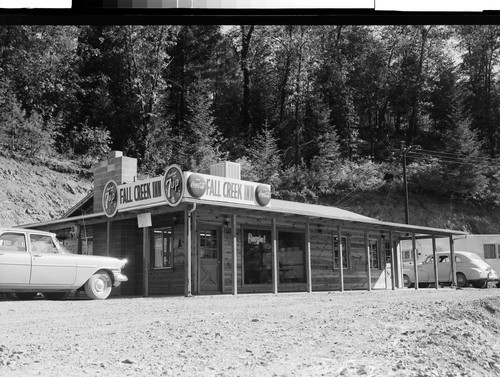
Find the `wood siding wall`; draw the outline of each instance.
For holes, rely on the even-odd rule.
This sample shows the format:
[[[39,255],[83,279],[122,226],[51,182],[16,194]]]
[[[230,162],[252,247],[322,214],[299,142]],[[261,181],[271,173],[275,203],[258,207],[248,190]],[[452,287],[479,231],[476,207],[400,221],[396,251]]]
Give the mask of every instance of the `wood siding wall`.
[[[122,284],[121,295],[139,295],[143,293],[142,250],[142,229],[137,228],[137,219],[112,222],[110,255],[130,260],[124,271],[129,278],[129,282]],[[310,227],[312,291],[340,290],[340,273],[338,268],[334,268],[333,259],[333,240],[337,235],[337,224],[329,222],[328,227],[311,221]],[[150,295],[183,295],[185,291],[185,254],[183,214],[177,212],[174,228],[174,259],[173,268],[156,269],[151,267],[152,261],[148,273],[148,290]],[[196,223],[193,232],[203,226],[215,227],[219,230],[222,249],[221,256],[221,293],[233,293],[233,240],[231,222],[224,222],[233,215],[218,207],[204,207],[195,211]],[[368,289],[364,230],[350,228],[343,225],[342,234],[347,240],[348,268],[344,270],[344,290]],[[243,245],[243,229],[253,228],[271,230],[272,218],[266,214],[259,216],[237,213],[237,285],[238,293],[258,293],[273,292],[272,284],[244,284],[242,259]],[[382,268],[371,268],[371,288],[391,288],[389,268],[385,269],[384,250],[380,241],[379,246],[379,258]],[[305,232],[305,218],[277,216],[277,231]],[[192,244],[192,291],[196,294],[200,293],[198,270],[198,237],[193,233]],[[94,254],[106,255],[106,224],[97,224],[94,230]],[[307,283],[286,283],[278,282],[278,292],[307,291]],[[164,214],[153,217],[153,229],[172,225],[174,214]],[[381,232],[369,232],[369,239],[381,240]]]

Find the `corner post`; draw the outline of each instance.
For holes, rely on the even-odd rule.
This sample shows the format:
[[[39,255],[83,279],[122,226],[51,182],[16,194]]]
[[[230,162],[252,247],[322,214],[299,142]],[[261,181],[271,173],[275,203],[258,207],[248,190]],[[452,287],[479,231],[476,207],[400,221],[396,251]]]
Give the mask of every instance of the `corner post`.
[[[372,291],[371,280],[371,275],[370,254],[370,250],[369,239],[368,230],[365,230],[364,238],[365,246],[365,251],[366,267],[367,275],[368,291]]]
[[[233,290],[232,288],[233,295],[237,295],[237,288],[238,284],[237,279],[238,279],[237,272],[237,227],[236,214],[234,214],[232,218],[232,245],[233,251],[232,255],[233,263],[232,276]]]
[[[192,218],[192,212],[194,212],[196,208],[194,204],[191,210],[187,207],[185,211],[185,220],[184,218],[185,226],[185,281],[185,297],[192,297],[192,235],[192,226],[191,222]]]
[[[417,261],[417,257],[416,242],[415,233],[412,233],[412,251],[414,267],[414,279],[415,289],[418,290],[419,288],[418,270]]]
[[[433,233],[432,238],[432,242],[433,262],[434,272],[435,284],[435,288],[438,289],[439,287],[438,265],[437,257],[436,252],[437,252],[436,243],[436,237]]]
[[[391,279],[391,290],[395,290],[396,283],[395,278],[396,271],[395,264],[395,254],[396,256],[394,245],[394,238],[392,230],[389,233],[389,238],[391,257],[390,263]]]
[[[149,294],[149,272],[150,258],[149,227],[144,227],[143,230],[143,296],[148,298]]]
[[[312,280],[311,259],[311,253],[310,232],[310,224],[309,219],[307,219],[306,226],[306,268],[307,288],[307,292],[310,293],[312,292]]]
[[[339,259],[340,287],[340,292],[344,292],[344,281],[343,260],[343,255],[342,236],[342,230],[341,225],[338,225],[337,230],[338,245],[339,251]]]
[[[457,286],[456,267],[455,253],[454,246],[454,240],[452,235],[449,236],[450,246],[450,255],[451,275],[452,287],[456,287]]]
[[[278,289],[279,267],[278,261],[277,244],[277,235],[276,218],[273,217],[272,220],[272,236],[271,234],[272,240],[272,277],[273,289],[273,293],[276,294],[278,293]]]

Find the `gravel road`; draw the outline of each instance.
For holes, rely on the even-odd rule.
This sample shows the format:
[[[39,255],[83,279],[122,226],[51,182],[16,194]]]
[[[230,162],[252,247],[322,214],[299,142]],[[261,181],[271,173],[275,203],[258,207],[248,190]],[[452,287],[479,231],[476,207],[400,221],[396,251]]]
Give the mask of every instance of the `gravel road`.
[[[85,298],[72,298],[62,301],[39,299],[32,301],[14,301],[0,298],[0,376],[298,376],[500,376],[500,289],[457,289],[445,288],[439,290],[431,289],[386,291],[326,292],[303,293],[203,296],[190,297],[112,298],[105,301],[92,301]]]

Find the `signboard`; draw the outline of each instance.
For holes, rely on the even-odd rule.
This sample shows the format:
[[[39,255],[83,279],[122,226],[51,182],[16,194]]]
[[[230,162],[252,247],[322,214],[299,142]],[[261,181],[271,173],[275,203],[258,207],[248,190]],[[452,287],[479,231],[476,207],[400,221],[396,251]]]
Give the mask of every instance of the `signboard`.
[[[113,217],[116,213],[118,209],[118,187],[115,181],[111,180],[106,183],[103,191],[102,202],[102,206],[105,213],[107,217]]]
[[[240,204],[266,206],[270,203],[271,195],[270,185],[216,176],[199,174],[190,172],[184,172],[187,190],[184,196],[207,200]]]
[[[102,202],[103,209],[107,217],[112,217],[121,210],[133,208],[138,208],[154,204],[166,203],[171,206],[175,206],[180,203],[184,192],[184,188],[183,173],[177,165],[173,165],[166,169],[165,176],[118,185],[112,180],[108,181],[104,188]]]
[[[151,227],[152,225],[151,213],[143,213],[137,215],[138,224],[138,228],[140,228]]]
[[[130,183],[125,184],[118,186],[118,208],[123,209],[157,203],[165,201],[162,191],[162,180],[160,176],[152,179]]]
[[[172,165],[167,169],[163,179],[165,196],[168,204],[173,207],[178,205],[181,201],[184,191],[184,187],[183,174],[181,169],[176,165]]]
[[[135,182],[118,185],[112,180],[108,181],[104,188],[102,202],[103,209],[107,217],[112,217],[118,212],[125,209],[139,208],[150,205],[163,203],[173,207],[179,205],[184,197],[189,197],[212,201],[225,202],[239,204],[265,206],[269,205],[271,197],[270,185],[216,176],[187,172],[183,173],[179,166],[172,165],[167,168],[164,176]],[[143,220],[139,220],[141,225]]]

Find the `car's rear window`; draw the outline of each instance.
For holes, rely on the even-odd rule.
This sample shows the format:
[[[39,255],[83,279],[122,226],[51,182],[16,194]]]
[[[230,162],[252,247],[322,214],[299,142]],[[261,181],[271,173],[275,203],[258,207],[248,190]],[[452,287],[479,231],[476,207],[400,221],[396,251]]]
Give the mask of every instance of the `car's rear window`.
[[[4,233],[0,235],[0,250],[9,251],[26,251],[26,247],[25,236],[19,233],[13,233],[7,232],[9,233]]]

